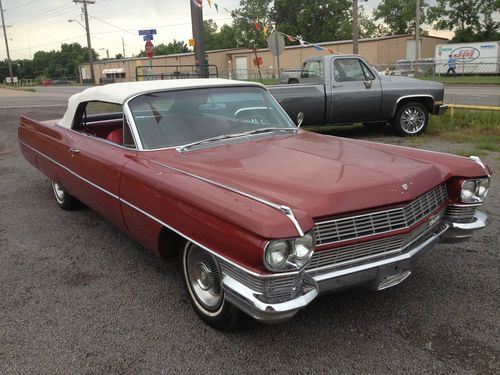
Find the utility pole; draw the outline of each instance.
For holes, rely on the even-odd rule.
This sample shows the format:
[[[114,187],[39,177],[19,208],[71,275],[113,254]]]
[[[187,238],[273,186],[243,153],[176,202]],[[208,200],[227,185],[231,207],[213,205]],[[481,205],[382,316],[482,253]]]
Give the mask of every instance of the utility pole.
[[[95,83],[95,77],[93,63],[93,59],[91,43],[89,24],[87,6],[87,4],[95,4],[95,0],[74,0],[75,3],[82,3],[83,5],[84,16],[85,22],[85,26],[87,39],[87,43],[89,60],[89,66],[91,75],[91,79],[92,83]]]
[[[199,66],[197,70],[200,77],[204,77],[208,75],[208,72],[206,68],[205,51],[204,43],[204,39],[203,18],[202,7],[195,5],[195,1],[191,1],[191,11],[192,27],[193,37],[195,40],[194,52],[195,54],[195,65]]]
[[[125,60],[126,55],[125,57],[125,46],[124,39],[122,36],[122,45],[123,55],[122,55]]]
[[[414,71],[414,73],[416,77],[418,75],[418,71],[420,54],[420,0],[416,0],[416,12],[415,33],[415,56]]]
[[[8,39],[4,17],[4,12],[2,4],[2,1],[0,0],[0,11],[3,30],[5,42],[7,56],[9,73],[10,77],[10,82],[12,86],[14,84],[13,77],[12,63],[11,61],[8,42]]]
[[[352,25],[353,31],[352,29],[353,43],[353,54],[358,54],[358,0],[353,0],[353,12]]]

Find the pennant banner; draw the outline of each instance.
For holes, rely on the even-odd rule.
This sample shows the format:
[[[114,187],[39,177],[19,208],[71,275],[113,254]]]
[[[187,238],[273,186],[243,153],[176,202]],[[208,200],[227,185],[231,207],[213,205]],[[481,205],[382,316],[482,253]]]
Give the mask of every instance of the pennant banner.
[[[331,54],[336,54],[333,50],[329,48],[325,48],[310,42],[303,40],[301,36],[293,36],[277,31],[282,35],[288,39],[292,43],[298,42],[304,46],[310,46],[314,47],[318,51],[327,51]],[[265,35],[269,32],[271,28],[267,26],[254,21],[244,17],[238,17],[244,19],[254,25],[254,26],[257,31],[262,31]],[[210,8],[213,4],[218,14],[219,12],[219,5],[212,0],[206,0]],[[203,6],[203,0],[191,0],[193,4],[200,8]],[[233,12],[224,7],[221,7],[224,11],[230,14],[233,14]]]
[[[203,4],[203,0],[191,0],[194,5],[199,8],[202,8]]]

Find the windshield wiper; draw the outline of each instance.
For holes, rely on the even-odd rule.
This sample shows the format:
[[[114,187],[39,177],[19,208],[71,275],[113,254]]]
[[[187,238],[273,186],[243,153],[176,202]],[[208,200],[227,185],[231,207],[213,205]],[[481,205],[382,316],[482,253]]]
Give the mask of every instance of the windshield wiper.
[[[226,134],[213,137],[194,142],[177,147],[176,150],[179,152],[183,152],[194,146],[200,145],[202,144],[216,142],[221,140],[235,138],[244,137],[250,135],[276,131],[291,131],[295,132],[299,129],[295,128],[281,128],[269,127],[267,128],[261,128],[240,133],[230,134]]]

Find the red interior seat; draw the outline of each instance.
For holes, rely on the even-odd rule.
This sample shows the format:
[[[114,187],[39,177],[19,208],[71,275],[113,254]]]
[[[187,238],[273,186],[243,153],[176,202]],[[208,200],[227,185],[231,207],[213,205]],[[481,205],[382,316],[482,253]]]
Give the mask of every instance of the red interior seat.
[[[123,129],[121,128],[111,131],[107,136],[106,139],[117,144],[123,145]]]

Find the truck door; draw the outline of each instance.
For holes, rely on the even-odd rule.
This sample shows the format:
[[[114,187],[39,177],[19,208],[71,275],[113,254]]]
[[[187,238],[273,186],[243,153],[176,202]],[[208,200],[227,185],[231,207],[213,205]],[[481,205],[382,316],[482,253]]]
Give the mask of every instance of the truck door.
[[[377,121],[379,118],[382,93],[380,82],[378,78],[368,67],[363,61],[355,57],[339,57],[333,60],[333,66],[329,67],[333,70],[333,75],[331,99],[330,103],[332,116],[334,123],[341,123],[364,122]]]

